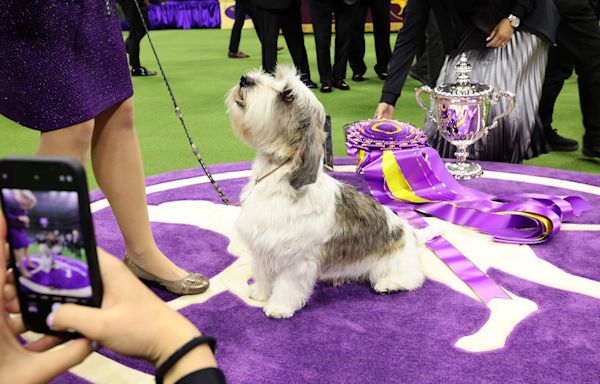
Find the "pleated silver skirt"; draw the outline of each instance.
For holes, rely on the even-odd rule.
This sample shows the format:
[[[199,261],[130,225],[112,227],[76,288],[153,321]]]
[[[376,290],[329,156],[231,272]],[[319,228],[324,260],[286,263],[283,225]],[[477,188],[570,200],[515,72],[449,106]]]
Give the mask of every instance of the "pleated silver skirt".
[[[471,82],[490,84],[496,90],[505,90],[513,92],[516,96],[516,107],[510,115],[500,120],[498,126],[485,137],[469,147],[469,158],[481,160],[520,163],[524,159],[532,158],[547,152],[546,144],[538,114],[538,109],[547,61],[549,45],[537,36],[523,31],[517,31],[506,47],[467,51],[466,54],[472,67]],[[430,145],[438,150],[442,157],[453,157],[455,148],[441,137],[434,122],[427,119],[424,128],[428,136]],[[438,79],[438,85],[445,83],[455,83],[457,79],[455,68],[461,55],[447,59]],[[491,123],[492,119],[508,107],[508,101],[504,101],[490,108],[487,125]]]

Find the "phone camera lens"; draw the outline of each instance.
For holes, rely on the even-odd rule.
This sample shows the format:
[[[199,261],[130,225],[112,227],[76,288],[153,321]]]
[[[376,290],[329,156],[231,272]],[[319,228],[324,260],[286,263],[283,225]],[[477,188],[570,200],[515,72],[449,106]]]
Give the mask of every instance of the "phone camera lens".
[[[37,174],[33,176],[34,180],[37,180],[35,181],[39,180],[39,174],[38,176]]]
[[[2,179],[7,179],[8,177],[9,176],[5,173],[2,174]]]
[[[65,180],[65,176],[64,175],[60,175],[59,177],[59,181],[62,182],[66,181]]]
[[[70,183],[71,182],[73,181],[72,176],[68,175],[66,177],[66,181]]]

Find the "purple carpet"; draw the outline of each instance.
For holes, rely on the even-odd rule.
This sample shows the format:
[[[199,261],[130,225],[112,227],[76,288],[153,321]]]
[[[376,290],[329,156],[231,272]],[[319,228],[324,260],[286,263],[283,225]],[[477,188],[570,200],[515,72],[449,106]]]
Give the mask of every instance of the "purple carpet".
[[[305,308],[288,320],[267,319],[260,308],[250,307],[228,290],[203,303],[184,308],[181,312],[190,319],[204,332],[218,338],[217,360],[231,383],[600,383],[600,300],[589,296],[547,287],[492,269],[489,274],[495,281],[513,293],[536,303],[539,309],[515,327],[503,348],[491,352],[469,353],[454,347],[457,340],[478,330],[487,320],[490,311],[484,305],[429,279],[422,288],[412,292],[381,296],[374,294],[368,286],[356,284],[333,287],[320,284]],[[237,259],[227,252],[228,239],[221,235],[189,225],[153,223],[154,234],[161,249],[182,267],[200,271],[210,277],[215,276]],[[551,263],[568,273],[600,282],[600,234],[596,226],[589,230],[564,230],[544,244],[531,247],[538,257]],[[464,182],[467,186],[494,194],[535,192],[559,195],[575,194],[585,198],[593,208],[572,221],[577,224],[600,224],[600,195],[529,183],[481,178]],[[546,177],[600,187],[600,176],[519,165],[482,163],[485,170]],[[94,214],[98,244],[119,257],[123,255],[124,245],[110,209],[104,209]],[[180,200],[219,200],[208,182],[150,194],[147,199],[151,205]],[[193,169],[149,177],[146,184],[155,185],[169,181],[201,176],[200,171]],[[152,366],[144,362],[102,351],[107,356],[125,365],[152,374]],[[234,201],[246,179],[232,179],[220,182],[223,189]],[[351,173],[336,173],[336,177],[367,191],[362,178]],[[219,173],[248,169],[249,163],[213,166],[211,171]],[[69,373],[54,382],[87,382]],[[164,300],[172,300],[174,295],[156,291]],[[351,159],[339,159],[337,164],[351,164]],[[92,194],[94,200],[102,199],[102,195],[97,191]]]

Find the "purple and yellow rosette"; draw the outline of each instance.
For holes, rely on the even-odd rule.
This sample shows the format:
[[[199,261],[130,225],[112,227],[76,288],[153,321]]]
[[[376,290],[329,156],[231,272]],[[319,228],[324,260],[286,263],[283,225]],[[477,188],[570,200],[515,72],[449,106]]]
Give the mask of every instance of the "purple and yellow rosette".
[[[524,194],[501,196],[494,196],[461,186],[448,172],[437,151],[428,146],[425,133],[412,125],[388,119],[369,119],[350,124],[346,127],[348,154],[358,157],[357,173],[363,173],[374,198],[408,220],[416,227],[427,226],[421,215],[433,216],[452,223],[470,227],[492,236],[495,241],[523,244],[535,244],[543,242],[558,232],[560,224],[588,208],[587,204],[577,196],[561,197],[537,194]],[[427,244],[485,303],[496,297],[509,298],[507,294],[446,240],[438,237]]]

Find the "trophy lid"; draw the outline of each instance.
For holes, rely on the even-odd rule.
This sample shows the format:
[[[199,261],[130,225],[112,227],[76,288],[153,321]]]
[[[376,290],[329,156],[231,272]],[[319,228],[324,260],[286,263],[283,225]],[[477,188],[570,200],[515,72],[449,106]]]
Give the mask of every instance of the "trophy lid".
[[[488,84],[476,83],[472,83],[470,79],[470,73],[472,68],[468,61],[466,54],[462,53],[458,63],[455,68],[458,75],[457,83],[451,84],[443,84],[435,88],[435,93],[442,96],[461,97],[477,97],[489,95],[492,91],[492,87]]]

